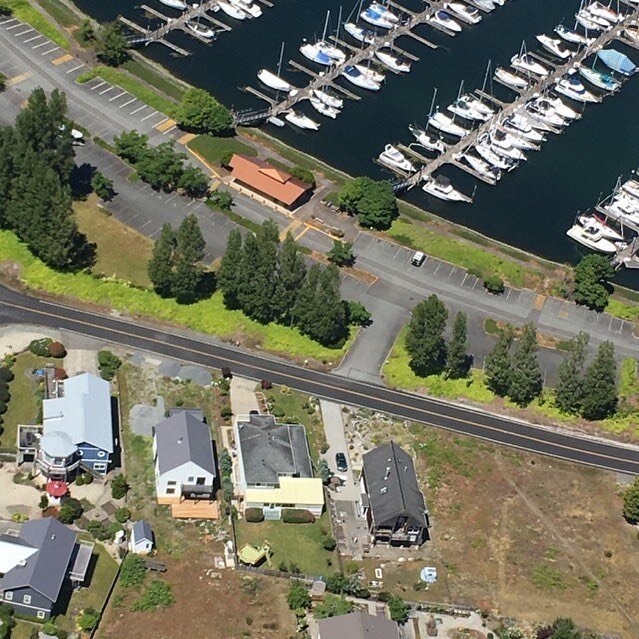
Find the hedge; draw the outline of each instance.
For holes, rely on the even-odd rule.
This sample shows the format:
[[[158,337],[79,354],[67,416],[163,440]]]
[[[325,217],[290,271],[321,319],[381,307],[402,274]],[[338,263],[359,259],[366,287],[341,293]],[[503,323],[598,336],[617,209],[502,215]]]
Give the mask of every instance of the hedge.
[[[246,508],[244,515],[246,521],[250,523],[256,523],[264,521],[264,514],[262,508]]]
[[[284,508],[282,511],[282,521],[285,523],[313,523],[315,519],[314,515],[309,511],[305,509]]]

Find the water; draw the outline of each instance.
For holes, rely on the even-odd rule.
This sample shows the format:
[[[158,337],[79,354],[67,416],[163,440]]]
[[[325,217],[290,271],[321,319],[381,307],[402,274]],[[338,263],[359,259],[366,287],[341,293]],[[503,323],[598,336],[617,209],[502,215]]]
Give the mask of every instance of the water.
[[[581,249],[564,235],[578,210],[590,208],[601,194],[610,192],[619,174],[627,174],[639,164],[636,152],[639,144],[639,119],[634,116],[639,99],[639,78],[630,78],[619,94],[587,107],[585,115],[559,136],[551,135],[539,153],[529,153],[529,160],[492,188],[451,166],[442,170],[458,187],[470,194],[477,183],[474,205],[450,205],[428,197],[418,188],[404,196],[414,204],[510,244],[555,261],[574,263],[583,255]],[[372,162],[387,142],[412,142],[407,126],[411,122],[424,124],[435,86],[438,90],[437,104],[443,107],[455,99],[461,79],[468,90],[481,87],[488,58],[494,65],[506,65],[525,39],[531,51],[538,47],[534,35],[547,32],[564,19],[568,25],[579,3],[575,0],[510,0],[473,27],[464,26],[462,33],[453,39],[423,26],[416,32],[443,47],[434,51],[412,39],[403,37],[396,44],[421,58],[406,77],[388,73],[384,87],[377,93],[363,92],[360,102],[347,100],[342,114],[335,121],[322,117],[305,104],[300,109],[322,124],[320,132],[304,132],[287,126],[284,130],[268,125],[269,133],[351,174],[389,178],[389,174]],[[289,70],[286,61],[292,57],[312,68],[297,50],[303,40],[321,34],[326,10],[330,9],[334,25],[341,0],[324,0],[310,3],[305,0],[275,0],[275,8],[266,8],[259,19],[232,24],[234,30],[223,34],[209,47],[180,32],[171,33],[170,39],[194,54],[185,58],[173,57],[165,46],[154,44],[143,51],[186,81],[209,90],[228,106],[236,108],[263,107],[264,103],[238,89],[247,85],[258,87],[257,72],[263,66],[275,71],[282,40],[286,45],[282,76],[301,87],[309,80],[304,73]],[[146,26],[158,23],[144,17],[139,8],[124,0],[76,0],[77,4],[100,21],[113,20],[120,13]],[[616,281],[639,288],[638,272],[621,272]],[[422,8],[419,0],[403,0],[403,4],[414,11]],[[147,2],[168,15],[173,11],[153,0]],[[495,84],[495,94],[507,98],[508,92]],[[638,51],[625,51],[636,63],[639,59]],[[230,24],[230,17],[217,17]],[[343,8],[346,16],[352,7]]]

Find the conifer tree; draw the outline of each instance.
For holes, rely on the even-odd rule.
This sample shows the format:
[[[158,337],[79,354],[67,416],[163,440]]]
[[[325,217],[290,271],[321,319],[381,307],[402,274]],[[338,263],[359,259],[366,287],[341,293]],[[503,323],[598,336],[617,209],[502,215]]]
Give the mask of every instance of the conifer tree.
[[[197,216],[194,213],[186,216],[180,225],[176,234],[177,246],[178,253],[183,260],[190,264],[196,264],[204,259],[206,243],[203,237]]]
[[[406,338],[406,348],[411,357],[410,367],[417,375],[424,376],[441,373],[444,367],[446,359],[446,348],[444,333],[448,312],[437,296],[432,294],[425,300],[418,303],[413,310]]]
[[[240,307],[247,316],[253,317],[254,309],[259,306],[259,293],[254,274],[255,268],[258,261],[258,243],[255,235],[250,233],[245,236],[243,245],[239,271],[239,297]]]
[[[273,315],[277,321],[287,324],[291,324],[292,311],[296,304],[298,296],[306,275],[306,265],[302,254],[290,231],[279,248],[277,261],[278,265],[273,298]]]
[[[589,339],[589,335],[583,331],[570,340],[569,351],[558,368],[558,379],[556,389],[556,404],[561,411],[568,413],[575,413],[580,409],[583,398],[583,381],[582,376],[586,353],[586,349]]]
[[[303,332],[313,339],[326,346],[336,345],[342,342],[347,335],[348,331],[345,308],[341,300],[339,270],[335,265],[330,265],[320,271],[315,299],[311,312],[308,316],[306,324],[299,327]]]
[[[534,325],[528,323],[524,328],[512,358],[511,384],[508,393],[509,398],[521,407],[526,406],[542,392],[542,380],[537,357],[536,331]]]
[[[446,375],[452,379],[465,378],[468,374],[470,366],[470,358],[467,352],[468,348],[467,335],[467,316],[462,312],[458,312],[455,317],[451,339],[448,345],[446,364]]]
[[[506,397],[511,385],[512,371],[510,351],[513,340],[511,330],[506,330],[501,333],[497,342],[485,360],[485,366],[486,382],[489,389],[496,394],[502,397]]]
[[[310,334],[305,329],[310,326],[313,320],[314,308],[316,301],[317,292],[321,269],[318,264],[313,264],[309,269],[305,279],[300,289],[293,311],[292,321],[303,332]]]
[[[4,227],[5,223],[6,209],[8,205],[13,181],[15,177],[15,136],[12,127],[0,127],[0,226]]]
[[[581,413],[584,418],[591,420],[600,420],[615,414],[618,400],[616,380],[617,374],[613,342],[605,341],[599,347],[594,360],[587,370],[583,382],[583,396]]]
[[[242,278],[241,267],[242,269],[242,235],[238,229],[233,229],[229,235],[226,248],[217,277],[218,284],[222,292],[225,306],[230,309],[240,309],[240,301]]]
[[[189,304],[194,302],[197,298],[202,276],[202,272],[198,265],[187,260],[180,254],[176,260],[176,265],[172,275],[171,288],[172,294],[179,303],[184,304]]]
[[[163,225],[160,236],[156,241],[153,248],[152,256],[148,265],[148,274],[156,292],[163,297],[168,297],[172,295],[173,283],[173,271],[175,262],[176,240],[175,233],[168,223]]]

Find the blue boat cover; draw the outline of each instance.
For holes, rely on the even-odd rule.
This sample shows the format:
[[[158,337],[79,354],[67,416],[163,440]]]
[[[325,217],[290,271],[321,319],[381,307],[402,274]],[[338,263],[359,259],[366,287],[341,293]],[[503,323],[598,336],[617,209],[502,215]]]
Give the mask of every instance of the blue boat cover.
[[[614,49],[603,49],[596,54],[602,62],[611,69],[625,75],[630,75],[635,72],[637,68],[633,62],[624,54]]]

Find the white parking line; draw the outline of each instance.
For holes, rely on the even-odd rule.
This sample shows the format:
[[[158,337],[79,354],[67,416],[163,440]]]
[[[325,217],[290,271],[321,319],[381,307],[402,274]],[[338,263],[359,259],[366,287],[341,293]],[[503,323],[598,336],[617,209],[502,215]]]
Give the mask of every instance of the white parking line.
[[[37,49],[48,44],[50,44],[50,42],[49,40],[45,40],[45,41],[32,47],[32,51],[33,50]]]
[[[101,81],[96,85],[90,88],[91,91],[93,91],[98,88],[106,84],[106,81]]]
[[[163,132],[163,135],[166,135],[170,133],[177,128],[177,125],[174,125],[167,130]]]
[[[21,37],[21,36],[31,32],[36,31],[32,28],[29,28],[25,30],[14,34],[15,37]]]
[[[433,273],[434,276],[438,271],[442,264],[443,263],[439,262],[434,272]]]
[[[139,230],[142,231],[145,227],[151,223],[151,221],[150,219],[145,222],[145,223],[140,226]]]
[[[176,193],[174,194],[166,200],[166,203],[168,203],[170,202],[177,197],[178,197],[178,194]]]
[[[73,72],[85,66],[83,65],[85,64],[80,64],[76,66],[67,71],[66,74],[72,73]]]
[[[128,105],[136,101],[136,98],[134,97],[132,98],[123,104],[119,106],[119,108],[123,108]]]
[[[468,276],[468,272],[466,272],[460,284],[462,287],[464,284],[464,283]]]
[[[114,89],[116,87],[112,85],[102,91],[99,92],[99,95],[102,95]]]
[[[147,106],[146,104],[136,109],[132,112],[130,113],[131,115],[135,114],[140,111],[148,107]]]
[[[59,45],[54,47],[40,54],[42,56],[48,55],[49,54],[55,51],[60,49]]]
[[[18,20],[15,18],[11,18],[0,23],[0,27],[1,26],[12,23],[12,22],[16,22]]]
[[[43,37],[41,34],[39,34],[37,35],[32,37],[24,41],[25,44],[34,41]]]
[[[153,125],[156,126],[156,127],[168,121],[170,119],[167,117],[165,117],[159,121]]]
[[[144,117],[141,121],[144,121],[158,114],[158,111],[152,111],[154,112]]]
[[[109,102],[112,102],[117,99],[121,97],[127,93],[126,91],[122,91],[121,93],[111,98],[110,98]]]
[[[21,22],[16,23],[18,24],[12,25],[12,26],[7,28],[6,30],[9,31],[13,29],[18,28],[21,26],[23,26],[23,23]]]

